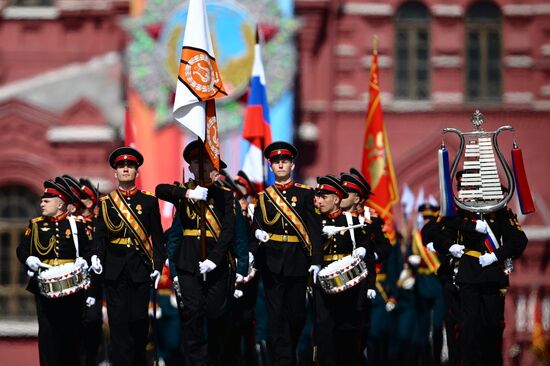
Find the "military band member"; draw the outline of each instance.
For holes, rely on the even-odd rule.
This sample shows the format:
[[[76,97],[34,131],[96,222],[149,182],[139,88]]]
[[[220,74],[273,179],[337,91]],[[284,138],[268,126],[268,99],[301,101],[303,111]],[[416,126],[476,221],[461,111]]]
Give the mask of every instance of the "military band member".
[[[195,178],[184,184],[161,184],[156,187],[156,193],[159,198],[174,204],[183,230],[183,241],[175,250],[173,258],[178,276],[174,280],[179,282],[182,296],[183,310],[183,342],[187,364],[194,365],[209,363],[220,364],[224,354],[225,336],[227,329],[227,304],[230,281],[234,281],[230,275],[228,253],[233,243],[235,219],[233,192],[214,183],[218,173],[209,159],[203,144],[198,141],[193,141],[184,148],[183,156]],[[197,200],[207,200],[205,221],[206,231],[206,258],[202,259],[200,209]],[[204,153],[204,177],[199,175],[199,156]],[[207,320],[208,338],[205,334],[205,320]],[[197,181],[202,183],[204,187],[198,186]],[[220,164],[221,169],[225,168],[225,164]]]
[[[99,362],[98,353],[102,337],[102,327],[103,323],[102,314],[103,288],[103,280],[100,272],[97,274],[91,274],[90,279],[91,283],[89,288],[86,291],[85,307],[83,313],[83,326],[82,333],[83,341],[81,357],[81,365],[94,366]],[[79,213],[89,227],[93,228],[96,220],[97,207],[99,199],[99,191],[89,180],[81,178],[79,181],[68,175],[62,176],[67,182],[75,195],[77,195],[81,204]],[[98,260],[97,254],[91,257],[92,263],[99,267],[102,273],[102,267]]]
[[[363,259],[367,266],[368,276],[358,284],[340,293],[334,294],[327,294],[316,285],[315,289],[316,341],[319,351],[318,359],[321,365],[359,365],[363,347],[362,337],[365,311],[363,302],[367,299],[372,299],[377,295],[374,289],[376,272],[374,266],[374,244],[368,235],[365,227],[340,231],[345,227],[360,224],[359,219],[348,213],[344,213],[339,206],[341,200],[348,197],[346,190],[334,176],[319,177],[316,192],[322,217],[323,233],[327,234],[323,244],[323,265],[326,266],[349,255]],[[319,279],[314,277],[314,282],[318,285]]]
[[[156,286],[165,258],[165,253],[158,201],[152,194],[137,189],[135,183],[139,168],[143,163],[143,157],[137,150],[130,147],[120,147],[111,153],[109,160],[118,184],[117,189],[101,199],[94,239],[103,265],[113,362],[114,365],[146,365],[146,349],[148,330],[148,307],[151,285]]]
[[[73,262],[83,270],[88,270],[88,262],[82,257],[83,253],[87,252],[92,242],[92,233],[81,219],[70,218],[67,209],[70,193],[52,181],[45,181],[44,186],[44,192],[40,205],[42,215],[31,220],[23,238],[17,249],[18,258],[30,272],[31,276],[27,289],[35,295],[36,306],[39,326],[38,336],[40,361],[40,365],[78,365],[81,327],[81,313],[84,302],[84,291],[78,291],[73,294],[57,298],[49,298],[39,293],[38,271],[47,267],[60,265]]]
[[[448,254],[460,259],[457,270],[455,281],[459,289],[460,307],[460,341],[463,365],[503,365],[502,342],[504,326],[504,315],[505,295],[510,283],[504,265],[506,259],[515,259],[523,253],[528,240],[517,220],[516,216],[508,207],[503,208],[483,215],[483,220],[477,214],[458,208],[457,219],[441,220],[443,239],[434,241],[434,248],[441,254]]]
[[[258,205],[254,211],[255,236],[260,242],[256,257],[262,276],[265,292],[268,317],[268,343],[273,365],[294,365],[296,361],[296,347],[305,322],[305,301],[308,270],[312,264],[321,265],[321,243],[320,222],[313,205],[314,192],[311,188],[293,181],[294,159],[297,154],[296,148],[285,142],[274,142],[265,148],[264,157],[268,160],[275,177],[275,183],[259,195]]]

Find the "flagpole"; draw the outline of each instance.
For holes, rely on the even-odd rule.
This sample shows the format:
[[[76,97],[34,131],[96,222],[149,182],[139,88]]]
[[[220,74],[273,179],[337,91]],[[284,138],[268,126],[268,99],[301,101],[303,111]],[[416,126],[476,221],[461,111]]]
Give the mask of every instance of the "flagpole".
[[[265,159],[261,159],[262,165],[262,174],[263,180],[262,185],[262,189],[265,189],[267,185],[268,177],[268,169],[265,162]],[[256,24],[255,43],[257,45],[261,44],[260,43],[259,31],[258,24]],[[261,146],[261,151],[263,152],[265,148],[265,143],[264,139],[262,139]],[[250,94],[249,97],[250,99]]]
[[[202,200],[198,201],[199,205],[200,223],[200,231],[201,253],[201,262],[204,262],[206,259],[206,223],[205,219],[206,213],[206,202]],[[197,180],[199,185],[205,186],[204,167],[204,143],[198,136],[197,139],[199,142],[199,176]],[[206,281],[206,273],[203,273],[203,281]]]

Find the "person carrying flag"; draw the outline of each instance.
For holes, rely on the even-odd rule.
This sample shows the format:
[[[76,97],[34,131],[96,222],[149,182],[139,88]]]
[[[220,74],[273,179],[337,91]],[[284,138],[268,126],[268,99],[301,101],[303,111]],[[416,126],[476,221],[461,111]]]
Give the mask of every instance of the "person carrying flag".
[[[186,363],[190,365],[211,364],[221,364],[224,356],[226,340],[229,290],[233,285],[234,279],[230,274],[228,254],[234,240],[235,210],[233,194],[230,190],[215,183],[219,174],[208,157],[204,145],[197,139],[185,146],[183,156],[195,178],[184,184],[158,184],[155,191],[159,198],[172,203],[177,208],[175,217],[179,217],[183,234],[183,242],[174,249],[173,260],[178,275],[173,280],[178,282],[181,290],[183,309],[182,313],[183,341]],[[208,201],[205,214],[206,258],[202,260],[201,249],[201,225],[199,201]],[[205,155],[203,177],[199,173],[199,154]],[[220,169],[226,168],[225,164],[220,159]],[[205,333],[205,323],[207,319],[208,336]],[[197,182],[203,182],[204,187],[200,186]]]

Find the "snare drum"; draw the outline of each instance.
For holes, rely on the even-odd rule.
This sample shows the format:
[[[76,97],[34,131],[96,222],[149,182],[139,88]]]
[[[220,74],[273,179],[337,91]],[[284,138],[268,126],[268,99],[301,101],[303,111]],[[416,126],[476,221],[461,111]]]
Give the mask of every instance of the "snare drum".
[[[319,281],[322,288],[327,294],[333,294],[340,293],[356,285],[367,277],[368,273],[366,265],[361,258],[353,257],[350,255],[331,263],[319,271],[318,276]]]
[[[90,278],[87,270],[82,270],[82,268],[74,263],[66,263],[61,265],[52,267],[46,270],[41,271],[38,275],[38,286],[41,294],[46,297],[51,298],[57,298],[67,296],[75,293],[81,290],[89,288],[90,284]]]

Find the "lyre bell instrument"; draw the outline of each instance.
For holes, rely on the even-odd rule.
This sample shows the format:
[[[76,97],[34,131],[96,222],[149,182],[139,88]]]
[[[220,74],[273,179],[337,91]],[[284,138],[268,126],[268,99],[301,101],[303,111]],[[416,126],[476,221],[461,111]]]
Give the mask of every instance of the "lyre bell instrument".
[[[477,109],[471,117],[471,121],[474,126],[474,130],[470,132],[463,132],[455,128],[444,128],[441,134],[454,133],[460,138],[460,145],[450,170],[450,176],[454,177],[457,171],[458,164],[462,161],[464,171],[457,194],[453,194],[454,202],[459,208],[471,212],[482,214],[496,211],[506,206],[514,194],[514,178],[511,170],[498,145],[498,137],[501,132],[506,131],[514,132],[514,128],[508,125],[500,127],[492,132],[483,130],[484,117]],[[506,181],[504,192],[499,173],[499,165],[503,171]]]

